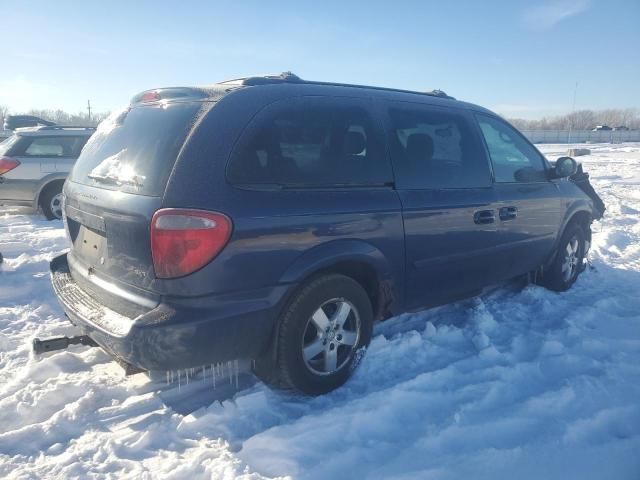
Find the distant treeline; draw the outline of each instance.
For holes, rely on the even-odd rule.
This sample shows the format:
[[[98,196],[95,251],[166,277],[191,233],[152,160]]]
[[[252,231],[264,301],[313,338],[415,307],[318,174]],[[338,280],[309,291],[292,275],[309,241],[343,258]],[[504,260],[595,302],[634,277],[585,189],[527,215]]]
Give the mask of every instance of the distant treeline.
[[[106,117],[109,113],[92,113],[91,118],[90,119],[87,112],[74,114],[60,110],[32,109],[26,112],[16,112],[10,111],[7,107],[0,105],[0,129],[1,131],[5,116],[12,114],[25,114],[37,116],[47,120],[49,120],[61,125],[91,126],[95,126]]]
[[[547,117],[535,120],[509,118],[509,121],[522,130],[561,130],[565,129],[580,130],[590,130],[599,125],[607,125],[611,127],[625,126],[631,129],[640,129],[640,110],[633,108],[627,109],[581,110],[563,116]],[[44,119],[53,121],[62,125],[72,125],[95,126],[107,116],[109,112],[92,114],[90,120],[87,113],[72,114],[61,110],[34,110],[22,113],[38,116]],[[9,112],[8,108],[0,105],[0,130],[7,114],[16,112]]]
[[[640,129],[640,111],[634,107],[627,109],[581,110],[563,116],[547,117],[536,120],[531,120],[514,118],[510,118],[509,121],[521,130],[563,130],[567,129],[578,130],[590,130],[599,125],[607,125],[611,127],[616,127],[623,126],[633,130]]]

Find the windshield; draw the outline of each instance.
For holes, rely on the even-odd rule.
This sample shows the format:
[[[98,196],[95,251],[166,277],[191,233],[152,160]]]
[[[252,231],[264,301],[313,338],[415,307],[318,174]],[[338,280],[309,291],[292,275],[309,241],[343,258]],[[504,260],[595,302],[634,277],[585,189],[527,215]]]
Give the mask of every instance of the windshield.
[[[209,104],[198,102],[177,102],[173,103],[128,107],[116,112],[103,121],[84,148],[70,175],[70,180],[74,182],[97,187],[151,196],[161,195],[181,147],[199,114]]]

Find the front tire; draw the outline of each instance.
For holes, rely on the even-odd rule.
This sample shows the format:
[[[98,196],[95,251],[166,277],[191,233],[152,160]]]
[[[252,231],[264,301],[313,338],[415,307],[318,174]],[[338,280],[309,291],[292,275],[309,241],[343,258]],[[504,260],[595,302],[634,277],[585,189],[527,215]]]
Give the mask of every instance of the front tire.
[[[279,332],[275,372],[280,384],[285,387],[308,395],[318,395],[332,391],[345,383],[359,362],[371,339],[373,318],[371,303],[367,294],[361,285],[349,277],[343,275],[333,274],[318,278],[310,282],[296,295],[285,310]]]
[[[586,241],[584,230],[578,224],[573,224],[568,226],[561,239],[554,259],[550,267],[545,273],[543,279],[544,286],[555,291],[566,291],[572,286],[583,269],[582,267],[585,255]]]
[[[40,196],[39,203],[45,217],[49,220],[62,219],[62,200],[63,196],[62,192],[63,186],[63,182],[57,182],[46,186],[43,190]]]

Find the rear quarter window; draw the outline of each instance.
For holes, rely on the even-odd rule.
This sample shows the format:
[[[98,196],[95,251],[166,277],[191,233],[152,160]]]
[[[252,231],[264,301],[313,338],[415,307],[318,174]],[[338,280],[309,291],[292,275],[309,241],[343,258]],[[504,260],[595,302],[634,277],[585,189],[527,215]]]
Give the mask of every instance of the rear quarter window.
[[[128,108],[115,113],[102,122],[83,150],[70,175],[70,181],[95,187],[151,196],[161,196],[168,178],[182,146],[187,136],[200,114],[210,106],[210,102],[174,102],[162,104],[153,104]]]
[[[305,97],[285,100],[268,108],[256,117],[243,136],[233,154],[227,172],[227,178],[233,184],[241,186],[330,187],[379,185],[392,181],[391,167],[385,155],[383,136],[366,108],[354,101],[329,97]]]
[[[18,155],[30,157],[59,157],[76,158],[89,137],[83,136],[65,136],[49,137],[40,136],[36,137],[24,137],[20,154]]]

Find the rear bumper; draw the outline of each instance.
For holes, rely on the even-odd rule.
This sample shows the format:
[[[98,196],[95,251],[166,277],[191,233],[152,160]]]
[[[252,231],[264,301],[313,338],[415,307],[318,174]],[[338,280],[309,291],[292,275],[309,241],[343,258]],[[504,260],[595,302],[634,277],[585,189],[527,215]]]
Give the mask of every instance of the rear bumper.
[[[3,177],[0,177],[0,205],[7,205],[30,206],[34,205],[37,191],[38,183],[37,181],[29,180],[20,180]]]
[[[34,201],[22,200],[10,200],[0,199],[0,206],[13,206],[30,207],[30,208],[35,206],[35,205]]]
[[[236,359],[256,358],[268,349],[276,319],[289,286],[285,285],[255,291],[190,299],[183,298],[163,301],[152,309],[137,307],[124,314],[107,307],[96,300],[94,295],[84,290],[72,277],[65,254],[52,260],[50,265],[52,286],[69,320],[113,356],[144,370],[167,370],[191,367]]]

